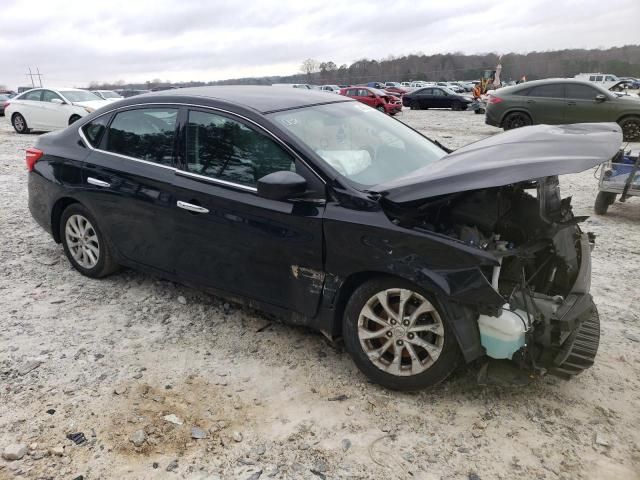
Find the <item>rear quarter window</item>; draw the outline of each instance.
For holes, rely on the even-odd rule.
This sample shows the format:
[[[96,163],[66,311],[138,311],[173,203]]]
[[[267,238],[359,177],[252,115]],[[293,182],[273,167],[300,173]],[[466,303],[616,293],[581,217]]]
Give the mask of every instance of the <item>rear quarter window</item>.
[[[86,139],[93,148],[98,148],[106,130],[109,121],[110,115],[104,115],[97,118],[82,127],[82,131]]]

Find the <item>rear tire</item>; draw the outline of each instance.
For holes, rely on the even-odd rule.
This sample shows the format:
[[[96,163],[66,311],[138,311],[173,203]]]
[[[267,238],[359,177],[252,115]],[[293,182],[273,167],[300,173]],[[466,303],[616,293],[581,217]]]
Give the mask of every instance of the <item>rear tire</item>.
[[[410,109],[413,110],[420,110],[419,104],[416,102],[411,102],[410,105]]]
[[[632,116],[630,117],[626,117],[622,119],[618,122],[622,130],[623,134],[623,141],[631,141],[640,140],[640,117]]]
[[[530,117],[526,113],[522,112],[512,112],[506,116],[503,122],[503,127],[505,131],[526,126],[532,125],[532,121]]]
[[[25,119],[20,113],[14,113],[12,117],[12,124],[16,132],[20,134],[25,134],[29,132],[29,128]]]
[[[78,203],[73,203],[63,211],[60,224],[60,237],[65,254],[73,267],[83,275],[93,278],[100,278],[108,275],[118,270],[118,265],[113,259],[109,244],[99,227],[95,218],[85,207]]]
[[[597,194],[594,206],[594,210],[596,214],[600,215],[604,215],[608,212],[608,207],[615,202],[616,197],[616,193],[606,192],[601,191]]]
[[[410,391],[434,386],[448,377],[461,362],[461,353],[456,339],[439,300],[428,292],[406,280],[390,277],[379,277],[364,283],[354,291],[346,306],[343,321],[343,336],[346,347],[359,369],[372,381],[392,390]]]

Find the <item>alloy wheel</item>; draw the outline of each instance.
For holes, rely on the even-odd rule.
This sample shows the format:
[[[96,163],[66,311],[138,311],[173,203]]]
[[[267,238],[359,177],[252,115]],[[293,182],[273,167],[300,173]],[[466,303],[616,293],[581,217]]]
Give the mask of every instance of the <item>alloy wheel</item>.
[[[625,141],[629,141],[634,140],[640,138],[640,120],[632,119],[624,122],[622,126],[623,137]]]
[[[24,118],[20,115],[18,114],[14,116],[13,120],[13,124],[15,129],[20,132],[24,131],[25,127],[25,123]]]
[[[530,124],[527,117],[523,114],[511,114],[508,120],[508,129],[512,129],[519,128],[526,126]]]
[[[363,350],[374,365],[384,372],[398,376],[410,376],[419,374],[430,368],[441,354],[444,346],[444,326],[441,318],[433,304],[423,296],[411,290],[398,288],[384,290],[371,297],[365,304],[360,313],[358,320],[358,337]]]
[[[94,228],[87,218],[78,214],[74,214],[68,218],[65,228],[65,238],[70,253],[74,260],[82,267],[86,269],[92,269],[97,265],[100,255],[100,246],[97,234]]]

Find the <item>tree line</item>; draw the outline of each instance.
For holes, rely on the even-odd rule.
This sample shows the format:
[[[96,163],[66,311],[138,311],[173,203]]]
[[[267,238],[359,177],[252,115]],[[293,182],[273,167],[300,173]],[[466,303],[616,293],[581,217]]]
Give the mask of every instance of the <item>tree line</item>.
[[[303,61],[299,72],[291,75],[237,78],[210,82],[182,82],[175,84],[156,80],[130,86],[140,88],[154,88],[172,85],[183,86],[226,85],[269,85],[274,83],[353,84],[375,81],[407,81],[418,80],[437,81],[478,79],[485,69],[494,69],[499,61],[502,65],[502,80],[517,80],[524,76],[529,80],[558,77],[572,77],[579,73],[596,72],[611,73],[621,76],[640,77],[640,44],[604,49],[571,49],[525,53],[508,53],[501,56],[495,53],[467,55],[459,52],[433,55],[415,54],[397,57],[393,56],[378,60],[363,58],[348,64],[338,65],[332,61],[320,61],[310,58]],[[111,88],[128,86],[121,81],[116,84],[92,82],[91,88]]]

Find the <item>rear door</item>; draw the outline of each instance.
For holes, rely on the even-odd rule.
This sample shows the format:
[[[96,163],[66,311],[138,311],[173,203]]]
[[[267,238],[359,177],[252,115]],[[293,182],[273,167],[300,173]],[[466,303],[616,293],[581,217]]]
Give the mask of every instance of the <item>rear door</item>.
[[[551,83],[543,85],[535,86],[530,89],[527,97],[524,102],[525,107],[531,115],[534,124],[561,124],[565,122],[565,113],[567,108],[564,84],[560,83]]]
[[[189,109],[182,139],[184,160],[175,182],[179,213],[176,218],[176,241],[181,247],[176,259],[178,275],[187,280],[292,310],[307,316],[313,316],[317,308],[323,283],[322,224],[324,201],[278,201],[261,198],[255,193],[258,179],[274,171],[294,170],[306,178],[310,189],[318,199],[324,199],[324,186],[286,146],[251,121],[216,109]]]
[[[38,89],[25,93],[19,100],[19,107],[17,111],[24,116],[25,119],[29,128],[46,128],[42,120],[42,103],[41,101],[43,89]]]
[[[173,273],[174,269],[173,263],[175,199],[173,194],[175,133],[179,108],[170,106],[155,106],[151,107],[136,107],[100,117],[83,127],[82,131],[92,150],[86,160],[83,172],[84,190],[83,201],[92,212],[119,254],[127,260],[159,271]]]

